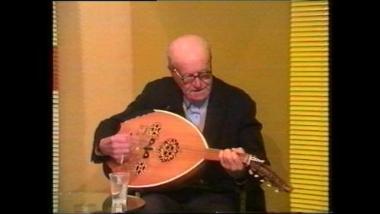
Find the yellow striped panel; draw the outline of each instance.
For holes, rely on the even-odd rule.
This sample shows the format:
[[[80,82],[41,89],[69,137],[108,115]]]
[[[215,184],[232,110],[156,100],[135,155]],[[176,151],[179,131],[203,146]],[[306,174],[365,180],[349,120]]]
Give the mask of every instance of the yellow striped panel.
[[[290,96],[293,97],[303,97],[301,96],[308,97],[314,97],[318,96],[323,97],[327,97],[328,95],[328,93],[324,92],[306,91],[308,92],[292,91],[290,91]]]
[[[305,199],[294,198],[293,200],[292,198],[292,203],[298,203],[307,204],[320,206],[324,206],[324,207],[328,206],[328,202],[326,201],[315,200]]]
[[[289,115],[300,116],[314,116],[327,117],[328,113],[326,112],[310,112],[298,111],[294,111]],[[293,98],[290,99],[290,101],[296,100],[297,99],[293,97]],[[307,97],[305,97],[299,96],[298,98],[300,99],[305,98]],[[326,98],[324,97],[314,97],[315,99],[320,98]],[[320,101],[319,99],[318,101]]]
[[[291,50],[291,55],[293,51],[294,53],[301,52],[307,52],[311,51],[310,52],[314,51],[318,53],[319,52],[327,52],[328,50],[328,48],[326,47],[293,47],[289,50]],[[329,30],[326,28],[322,29],[325,30]],[[307,32],[309,31],[305,29],[306,33]]]
[[[296,121],[314,121],[327,122],[328,120],[328,118],[323,118],[319,116],[309,116],[311,115],[304,116],[306,115],[302,116],[295,116],[291,115],[290,117],[292,117],[289,119]],[[322,128],[321,126],[325,126],[323,124],[322,125],[316,128]],[[317,104],[314,104],[314,106],[318,106],[318,102]],[[324,130],[322,131],[326,131],[328,130]],[[295,127],[298,128],[300,127]],[[310,127],[309,128],[310,130]]]
[[[300,208],[306,210],[303,212],[318,213],[322,212],[321,210],[328,210],[328,206],[327,205],[325,206],[312,205],[308,204],[293,202],[292,198],[291,201],[291,205],[290,203],[291,208]],[[326,212],[328,211],[324,211]]]
[[[313,184],[306,184],[292,183],[293,188],[309,190],[321,191],[328,192],[328,187],[326,186],[317,185]],[[290,181],[293,182],[295,181]]]
[[[291,84],[292,87],[291,87],[291,91],[328,91],[327,84],[326,82],[326,86],[309,86],[303,87],[295,86]]]
[[[299,32],[303,32],[318,31],[327,31],[328,29],[328,27],[326,26],[312,26],[308,27],[303,27],[292,29],[291,28],[291,33]]]
[[[292,163],[291,168],[292,169],[296,169],[311,170],[320,171],[324,171],[328,170],[328,167],[324,166],[319,166],[311,165],[305,164],[307,165],[297,164]],[[298,180],[294,180],[296,181],[293,181],[293,183],[298,183],[302,181],[303,183],[307,181]],[[313,181],[313,183],[317,183],[315,182]],[[323,183],[325,183],[324,181]]]
[[[319,131],[321,130],[316,131],[312,130],[313,131],[296,130],[294,130],[291,126],[290,130],[290,134],[297,135],[303,135],[320,136],[329,136],[327,135],[329,134],[324,131]]]
[[[298,173],[304,175],[312,175],[323,176],[327,176],[328,174],[328,172],[323,172],[314,170],[304,169],[291,168],[290,173],[294,173],[296,174]],[[328,158],[324,159],[323,160],[322,158],[318,160],[322,161],[328,161]],[[316,161],[318,156],[314,156],[314,158]],[[292,155],[290,156],[294,158],[297,156],[292,156]],[[313,156],[307,155],[308,156],[311,158],[312,156],[313,158]],[[301,155],[297,157],[302,157],[302,155]]]
[[[323,101],[318,101],[312,100],[314,101],[307,100],[303,100],[297,101],[293,100],[293,104],[297,106],[328,106],[328,103],[327,103]],[[303,84],[303,85],[305,89],[310,88],[314,88],[314,84],[319,84],[311,82]],[[295,84],[290,84],[290,86],[293,86],[296,88],[300,88],[297,86],[295,86],[293,85]],[[325,85],[324,90],[325,92],[325,87],[328,86],[327,83],[322,84]],[[322,85],[321,88],[323,88]]]
[[[309,46],[318,47],[325,47],[329,44],[328,43],[326,40],[321,42],[317,41],[318,42],[307,41],[309,42],[292,42],[292,39],[291,41],[292,43],[290,45],[291,49],[293,47],[311,47]]]
[[[309,212],[316,213],[320,212],[318,210],[314,210],[314,211],[310,209],[295,208],[294,207],[293,212],[298,213],[304,213]]]
[[[313,72],[317,74],[317,76],[326,76],[329,74],[325,72],[329,71],[328,70],[328,67],[322,66],[308,67],[310,66],[294,67],[296,66],[292,67],[291,68],[292,71],[296,71],[298,72],[293,75],[295,76],[299,76],[299,74],[304,73],[308,76],[310,76],[310,73],[314,73]]]
[[[298,198],[301,194],[302,195],[305,197],[310,196],[314,196],[319,197],[317,196],[324,197],[328,196],[328,192],[320,191],[311,190],[299,189],[294,189],[292,192],[292,194],[296,195]]]
[[[292,42],[307,42],[305,41],[314,42],[326,42],[327,40],[328,39],[324,36],[318,36],[320,37],[314,36],[309,36],[305,37],[297,36],[291,39]]]
[[[56,11],[56,4],[54,0],[52,3],[53,10],[52,8],[52,12],[53,18],[52,24],[53,23],[52,29],[52,33],[53,47],[58,46],[57,30],[57,26]]]
[[[309,152],[303,151],[292,151],[294,152],[290,152],[289,156],[297,160],[303,160],[320,161],[328,161],[329,157],[326,155],[324,155],[324,152],[320,152],[310,151]],[[291,161],[289,162],[294,162],[292,161]]]
[[[306,52],[308,53],[302,52],[293,52],[292,55],[294,57],[298,57],[295,59],[292,60],[299,60],[303,58],[301,57],[306,57],[306,58],[315,56],[326,57],[328,56],[328,53],[324,52],[320,52],[317,51],[313,52]],[[292,33],[291,36],[293,35]]]
[[[309,67],[307,66],[314,67],[324,67],[328,65],[328,63],[323,61],[325,57],[310,57],[308,58],[300,58],[296,59],[299,61],[293,61],[290,63],[291,67]],[[313,61],[310,61],[311,60]]]
[[[305,22],[312,22],[310,21],[314,22],[323,21],[328,21],[328,18],[326,17],[320,16],[322,17],[293,17],[292,21],[294,22],[292,23]]]
[[[291,212],[299,212],[312,213],[329,212],[329,197],[328,193],[329,187],[329,117],[329,99],[329,72],[328,49],[329,39],[328,24],[328,1],[318,1],[292,0],[291,5],[290,53],[290,131],[290,182],[294,190],[290,195],[290,206]]]
[[[318,126],[323,127],[327,125],[326,122],[328,122],[328,118],[324,118],[327,114],[328,116],[328,112],[322,111],[320,112],[316,111],[310,112],[312,111],[306,112],[308,111],[298,111],[300,110],[293,112],[290,115],[290,119],[291,119],[290,123],[291,125],[308,126]],[[318,106],[316,103],[314,106]]]
[[[296,111],[298,112],[293,112],[290,116],[290,124],[293,125],[290,129],[300,129],[304,128],[316,130],[327,131],[323,128],[327,126],[328,118],[324,118],[329,113],[327,112],[314,112]],[[317,126],[317,128],[313,128],[309,126]],[[308,126],[310,127],[305,127]]]
[[[59,97],[57,72],[57,67],[58,67],[56,59],[57,50],[58,46],[57,31],[57,24],[56,17],[57,13],[56,8],[56,2],[54,1],[52,2],[53,26],[52,36],[53,40],[53,80],[52,103],[52,133],[52,194],[53,192],[52,199],[52,208],[53,213],[58,213],[59,193],[59,134]]]
[[[320,156],[327,156],[326,152],[322,151],[308,150],[291,150],[290,153],[290,155],[295,154],[302,155],[306,155],[313,156],[311,155]],[[292,169],[292,164],[291,167]]]
[[[292,17],[298,17],[296,18],[303,17],[324,17],[328,16],[328,13],[320,10],[310,11],[308,11],[302,12],[298,11],[295,10],[291,12]],[[301,10],[305,8],[299,8]]]
[[[305,57],[320,56],[324,56],[324,57],[328,56],[328,53],[324,52],[325,51],[320,51],[313,49],[313,51],[304,51],[304,49],[300,48],[293,48],[293,51],[292,56],[297,57],[295,56],[300,57]],[[320,48],[320,49],[324,49],[322,48],[324,47]]]
[[[326,186],[326,182],[323,180],[319,180],[303,179],[296,178],[292,178],[290,179],[292,183],[296,185],[296,184],[300,184],[316,186],[321,186],[325,187]]]
[[[326,107],[310,106],[295,106],[291,105],[290,108],[291,111],[323,111],[327,112],[328,111],[328,107],[326,105]]]
[[[312,81],[308,82],[293,82],[289,85],[292,87],[304,87],[304,86],[308,87],[312,86],[313,87],[320,87],[324,88],[329,85],[328,84],[327,82],[319,82]]]
[[[290,149],[291,148],[293,150],[310,150],[323,151],[327,151],[327,149],[325,145],[291,145]],[[325,163],[320,163],[317,165],[322,165],[327,166],[327,164]],[[300,160],[296,160],[292,163],[295,163]]]
[[[294,126],[293,128],[292,126],[290,130],[303,130],[318,131],[328,131],[328,127],[314,126]]]
[[[328,98],[326,97],[290,97],[290,101],[315,101],[319,102],[320,101],[324,101],[324,102],[328,101]],[[293,84],[297,84],[297,81],[293,81],[292,80],[291,85]],[[307,82],[304,83],[307,84]],[[302,81],[301,84],[303,83]]]
[[[322,196],[311,195],[305,194],[294,194],[294,199],[306,199],[314,201],[326,201],[326,198]]]
[[[310,136],[300,135],[302,136],[296,135],[290,135],[290,140],[309,140],[314,141],[312,140],[317,141],[328,141],[328,137],[324,136]]]
[[[296,27],[303,27],[318,26],[327,26],[327,25],[326,21],[312,21],[310,22],[297,22],[293,23],[293,25],[291,26]]]
[[[326,181],[329,179],[324,176],[318,175],[306,175],[294,174],[296,175],[292,175],[291,178],[292,179],[306,179],[311,180]]]
[[[327,142],[323,141],[319,141],[313,140],[315,141],[309,140],[291,140],[292,145],[312,145],[327,146],[328,144]],[[295,160],[290,160],[293,161],[297,161]]]
[[[53,187],[53,201],[52,199],[53,205],[53,213],[57,213],[58,211],[58,203],[59,197],[58,199],[59,187],[59,113],[59,105],[58,101],[59,99],[59,95],[58,90],[53,90],[53,128],[53,140],[52,144],[53,168],[53,174],[52,178],[53,182],[52,189]],[[55,66],[57,65],[52,65]]]

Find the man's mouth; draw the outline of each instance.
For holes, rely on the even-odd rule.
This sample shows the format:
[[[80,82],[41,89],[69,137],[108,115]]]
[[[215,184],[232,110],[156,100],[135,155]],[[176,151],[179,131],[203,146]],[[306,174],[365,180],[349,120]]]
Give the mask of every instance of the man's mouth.
[[[205,88],[201,89],[191,90],[190,93],[201,93],[205,91]]]

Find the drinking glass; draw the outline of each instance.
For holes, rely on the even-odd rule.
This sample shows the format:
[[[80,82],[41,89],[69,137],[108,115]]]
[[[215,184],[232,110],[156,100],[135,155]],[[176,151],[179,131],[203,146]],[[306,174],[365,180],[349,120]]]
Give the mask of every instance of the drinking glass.
[[[114,213],[123,212],[127,211],[127,198],[128,186],[130,175],[128,172],[114,172],[109,174],[110,185],[112,197],[112,212]]]

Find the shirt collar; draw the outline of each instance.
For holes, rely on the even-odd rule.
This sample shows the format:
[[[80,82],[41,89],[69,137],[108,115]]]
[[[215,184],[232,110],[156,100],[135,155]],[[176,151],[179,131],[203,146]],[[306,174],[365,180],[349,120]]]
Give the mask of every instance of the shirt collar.
[[[188,109],[193,106],[194,106],[198,108],[202,108],[207,105],[209,98],[208,98],[205,100],[201,102],[196,103],[192,103],[184,97],[183,102],[186,109]]]

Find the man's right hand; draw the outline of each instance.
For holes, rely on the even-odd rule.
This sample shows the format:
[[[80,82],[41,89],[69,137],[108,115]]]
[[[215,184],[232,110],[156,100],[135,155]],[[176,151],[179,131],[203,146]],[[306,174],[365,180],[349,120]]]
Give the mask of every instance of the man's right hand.
[[[99,150],[102,154],[107,155],[111,157],[116,161],[120,163],[121,163],[129,156],[131,149],[131,145],[134,143],[131,134],[119,133],[121,134],[116,134],[112,136],[107,137],[100,140],[100,142],[98,146]]]

